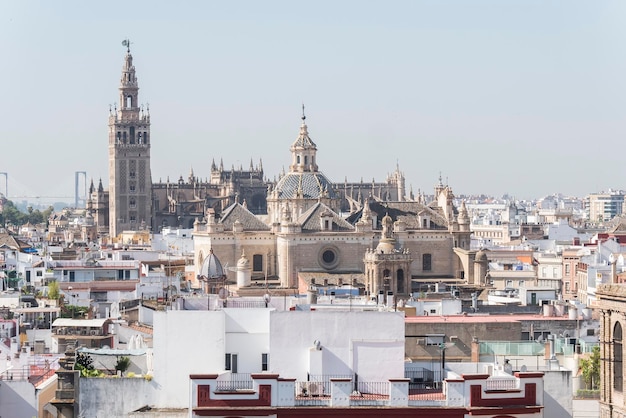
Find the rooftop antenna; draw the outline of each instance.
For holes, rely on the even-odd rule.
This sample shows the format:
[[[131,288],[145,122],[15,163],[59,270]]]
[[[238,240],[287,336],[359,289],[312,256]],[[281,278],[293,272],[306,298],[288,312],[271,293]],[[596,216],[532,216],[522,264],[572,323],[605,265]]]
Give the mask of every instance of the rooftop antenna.
[[[130,53],[130,47],[131,41],[127,38],[123,40],[122,43],[123,46],[127,47],[127,52]]]
[[[302,107],[302,118],[301,118],[303,121],[304,122],[306,118],[305,113],[305,106],[303,102]]]

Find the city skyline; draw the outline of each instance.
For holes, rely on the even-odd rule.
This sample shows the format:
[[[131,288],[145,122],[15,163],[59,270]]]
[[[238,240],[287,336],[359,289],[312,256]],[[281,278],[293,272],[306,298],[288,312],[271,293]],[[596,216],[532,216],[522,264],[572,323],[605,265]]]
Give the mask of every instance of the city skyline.
[[[129,37],[139,82],[141,103],[150,104],[152,127],[152,174],[154,182],[186,178],[192,168],[201,179],[209,176],[211,161],[223,159],[226,169],[262,162],[266,177],[272,179],[289,166],[289,147],[297,136],[304,102],[311,137],[318,147],[318,166],[333,182],[382,180],[398,166],[405,173],[407,186],[430,194],[441,173],[457,195],[484,194],[529,199],[557,193],[579,197],[604,190],[626,188],[626,174],[616,170],[624,127],[626,58],[619,52],[626,30],[620,22],[626,13],[626,5],[619,2],[485,2],[392,2],[384,6],[366,2],[320,3],[307,7],[284,2],[186,3],[175,8],[164,2],[86,4],[70,1],[59,4],[8,2],[1,4],[0,45],[8,58],[1,70],[4,123],[0,129],[4,148],[16,158],[4,158],[0,170],[9,174],[9,196],[73,196],[75,171],[87,171],[87,180],[107,182],[107,109],[116,102],[125,49],[120,42]]]

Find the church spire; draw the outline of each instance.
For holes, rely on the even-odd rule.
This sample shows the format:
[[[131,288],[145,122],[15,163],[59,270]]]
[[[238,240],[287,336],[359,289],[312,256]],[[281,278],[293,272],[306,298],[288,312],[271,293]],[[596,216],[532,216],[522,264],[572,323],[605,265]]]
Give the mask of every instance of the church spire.
[[[308,132],[308,128],[306,124],[306,118],[304,104],[302,106],[302,122],[299,135],[295,142],[291,145],[292,163],[290,166],[290,172],[318,172],[318,167],[316,163],[316,155],[317,149],[316,145],[309,136]]]

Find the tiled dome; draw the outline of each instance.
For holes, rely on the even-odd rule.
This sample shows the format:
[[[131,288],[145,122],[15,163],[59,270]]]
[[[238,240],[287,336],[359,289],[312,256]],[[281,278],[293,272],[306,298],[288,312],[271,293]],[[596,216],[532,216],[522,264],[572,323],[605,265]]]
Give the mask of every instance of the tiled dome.
[[[280,199],[290,199],[299,197],[307,199],[316,199],[321,197],[334,198],[336,197],[330,180],[320,172],[305,172],[299,173],[295,172],[291,172],[284,175],[277,184],[275,189]]]
[[[206,258],[203,263],[200,271],[200,275],[209,279],[212,278],[220,278],[225,275],[224,270],[221,263],[215,254],[214,254],[212,248],[209,254]]]

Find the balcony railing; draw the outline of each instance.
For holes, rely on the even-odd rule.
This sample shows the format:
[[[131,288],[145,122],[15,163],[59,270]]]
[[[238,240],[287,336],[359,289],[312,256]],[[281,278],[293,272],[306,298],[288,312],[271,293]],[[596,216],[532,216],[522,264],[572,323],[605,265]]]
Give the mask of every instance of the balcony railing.
[[[227,392],[241,390],[251,390],[253,387],[253,381],[250,374],[242,373],[230,373],[223,375],[217,380],[217,384],[216,391]]]
[[[485,390],[510,390],[518,388],[518,380],[514,378],[490,378],[486,380]]]

